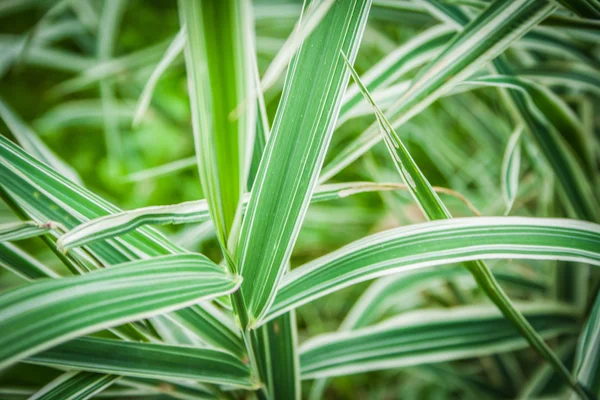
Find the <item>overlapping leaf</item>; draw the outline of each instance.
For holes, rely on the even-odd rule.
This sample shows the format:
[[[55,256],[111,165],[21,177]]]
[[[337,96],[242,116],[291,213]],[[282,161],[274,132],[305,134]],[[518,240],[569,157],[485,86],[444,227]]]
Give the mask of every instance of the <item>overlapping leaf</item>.
[[[95,271],[82,276],[35,282],[3,293],[0,299],[0,326],[4,334],[0,340],[0,366],[4,367],[16,361],[69,339],[123,323],[137,320],[188,306],[201,300],[225,294],[235,290],[240,282],[228,275],[222,267],[217,266],[201,255],[175,255],[132,262],[111,268]]]

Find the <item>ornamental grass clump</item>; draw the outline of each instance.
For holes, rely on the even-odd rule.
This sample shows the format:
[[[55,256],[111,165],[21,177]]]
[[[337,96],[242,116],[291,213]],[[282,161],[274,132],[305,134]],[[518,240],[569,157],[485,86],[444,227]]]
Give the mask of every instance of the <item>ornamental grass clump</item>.
[[[0,397],[14,399],[111,399],[529,398],[597,398],[600,393],[600,243],[598,108],[600,88],[600,4],[595,0],[560,1],[540,0],[441,1],[315,0],[281,2],[240,0],[155,2],[117,0],[39,1],[0,3],[0,47],[0,199]]]

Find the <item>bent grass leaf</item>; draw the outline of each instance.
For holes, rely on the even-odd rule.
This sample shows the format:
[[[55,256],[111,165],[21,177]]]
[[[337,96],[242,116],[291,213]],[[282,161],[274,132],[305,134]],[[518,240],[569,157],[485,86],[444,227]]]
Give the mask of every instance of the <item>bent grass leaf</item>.
[[[325,256],[316,259],[295,269],[285,276],[280,286],[274,303],[266,320],[348,286],[382,276],[386,276],[422,268],[428,268],[470,260],[491,259],[536,259],[547,260],[554,259],[576,261],[600,266],[600,225],[582,221],[523,217],[473,217],[427,222],[394,229],[363,238]]]
[[[28,356],[73,338],[127,322],[138,320],[189,306],[201,300],[229,293],[237,288],[239,281],[228,275],[223,268],[216,265],[202,255],[176,255],[126,263],[111,268],[94,271],[82,276],[39,281],[5,292],[0,298],[0,326],[5,334],[0,339],[0,369]]]
[[[113,214],[98,218],[82,223],[61,236],[57,242],[58,247],[63,251],[76,247],[87,245],[96,241],[121,235],[145,225],[197,223],[207,221],[209,217],[207,200],[199,200],[164,206],[152,206]],[[317,186],[311,198],[311,203],[335,200],[362,193],[381,191],[408,190],[407,185],[394,183],[358,182],[348,182],[336,184],[329,184]],[[436,192],[455,197],[462,202],[476,215],[480,215],[479,211],[463,196],[459,193],[447,188],[433,187]],[[242,207],[245,212],[249,198],[247,194],[243,199]]]
[[[447,310],[419,310],[396,317],[376,325],[347,332],[339,332],[312,337],[300,347],[301,357],[302,379],[320,378],[385,369],[396,368],[477,357],[524,348],[527,344],[518,331],[492,306],[464,306]],[[546,305],[542,306],[523,306],[523,310],[538,330],[546,337],[554,337],[577,330],[577,314],[571,309],[556,305]]]
[[[251,381],[249,368],[236,357],[229,353],[212,349],[197,347],[175,346],[153,343],[138,343],[96,338],[79,338],[59,345],[50,349],[29,357],[26,362],[107,374],[175,381],[188,380],[234,386],[240,388],[253,389],[256,385]]]

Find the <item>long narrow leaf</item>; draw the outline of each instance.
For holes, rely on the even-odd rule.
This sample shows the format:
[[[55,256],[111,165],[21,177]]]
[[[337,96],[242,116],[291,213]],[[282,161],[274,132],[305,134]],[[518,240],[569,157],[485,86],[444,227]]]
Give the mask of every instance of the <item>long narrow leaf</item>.
[[[28,362],[39,364],[72,368],[93,372],[145,378],[189,380],[228,385],[250,389],[255,386],[250,380],[250,370],[240,360],[228,353],[212,349],[145,343],[136,343],[113,340],[90,338],[79,338],[57,346],[28,358]]]
[[[207,200],[198,200],[167,206],[152,206],[113,214],[91,220],[79,225],[60,237],[57,243],[59,248],[65,251],[72,248],[85,245],[96,241],[121,235],[145,225],[194,223],[207,221],[209,217]],[[335,200],[357,194],[378,191],[408,190],[408,185],[393,183],[353,182],[321,185],[316,187],[311,198],[311,203]],[[468,200],[458,193],[447,188],[433,187],[436,192],[455,197],[464,203],[475,215],[479,215],[478,211]],[[242,205],[245,212],[249,196],[244,196]]]
[[[90,398],[103,390],[120,378],[116,375],[107,375],[94,373],[71,371],[63,374],[45,386],[28,399],[31,400],[84,400]]]
[[[307,379],[344,375],[381,369],[395,368],[475,357],[523,348],[528,345],[515,328],[493,307],[469,306],[451,310],[421,310],[400,316],[377,325],[352,331],[327,334],[312,338],[301,346],[302,378]],[[565,333],[570,333],[576,330],[576,317],[571,309],[553,306],[523,308],[536,328],[546,337],[553,337]]]
[[[190,96],[195,147],[200,178],[209,206],[209,211],[221,244],[228,258],[229,240],[237,239],[235,232],[239,229],[242,196],[246,187],[249,160],[248,147],[253,142],[255,113],[252,92],[254,79],[251,67],[253,46],[248,44],[244,39],[250,39],[250,5],[248,1],[225,0],[221,1],[204,1],[182,0],[179,3],[181,20],[187,32],[187,44],[185,48],[186,67],[188,76],[188,89]]]
[[[4,367],[18,360],[75,337],[127,322],[138,320],[188,306],[204,299],[228,293],[234,290],[239,283],[225,272],[223,268],[215,265],[202,255],[177,255],[140,261],[136,261],[107,269],[95,271],[83,276],[35,282],[4,293],[0,299],[0,326],[4,334],[0,340],[0,367]]]
[[[364,238],[295,269],[284,277],[267,320],[296,307],[350,285],[377,277],[422,268],[427,268],[469,260],[488,259],[562,259],[600,265],[600,226],[592,223],[571,220],[516,217],[477,217],[428,222],[390,230]]]

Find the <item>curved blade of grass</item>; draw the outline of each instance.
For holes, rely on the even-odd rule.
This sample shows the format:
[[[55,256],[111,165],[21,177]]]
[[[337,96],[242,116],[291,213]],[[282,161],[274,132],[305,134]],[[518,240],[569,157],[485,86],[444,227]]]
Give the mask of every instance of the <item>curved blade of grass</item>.
[[[227,274],[222,267],[217,266],[201,255],[176,255],[126,263],[116,267],[94,271],[82,276],[34,282],[3,293],[0,299],[0,326],[4,333],[0,340],[0,368],[8,366],[21,359],[73,338],[109,327],[186,307],[201,300],[229,293],[237,288],[239,282]]]
[[[384,140],[399,173],[408,185],[412,196],[418,204],[426,217],[430,220],[443,220],[452,218],[452,216],[433,189],[424,175],[414,161],[406,148],[381,111],[373,101],[368,91],[362,83],[358,75],[348,60],[344,57],[353,77],[372,106],[384,135]],[[463,264],[472,274],[478,284],[490,299],[515,326],[524,337],[536,350],[542,356],[551,363],[564,380],[579,394],[583,397],[583,391],[577,382],[572,379],[570,373],[521,313],[515,308],[484,262],[479,260],[474,262],[467,262]]]
[[[69,229],[89,219],[95,218],[120,211],[118,208],[91,192],[73,183],[47,166],[36,160],[5,138],[0,136],[0,184],[20,198],[23,203],[27,205],[27,209],[35,210],[42,220],[50,220],[60,223]],[[102,258],[113,264],[130,260],[132,258],[130,245],[135,247],[135,254],[144,254],[148,256],[162,255],[182,251],[155,231],[146,227],[130,234],[113,242],[97,244],[91,247],[93,251],[98,251]],[[118,241],[126,244],[119,245]]]
[[[63,161],[50,149],[41,141],[37,135],[8,105],[1,97],[0,100],[0,118],[2,118],[13,135],[24,149],[40,161],[47,164],[52,167],[70,180],[76,183],[81,183],[81,180],[76,171]]]
[[[180,54],[182,53],[185,46],[186,38],[185,28],[182,28],[175,37],[165,52],[165,53],[150,76],[143,89],[138,101],[132,124],[135,128],[140,123],[149,106],[153,92],[159,80],[164,73]]]
[[[195,147],[201,183],[209,205],[209,210],[221,245],[228,260],[231,245],[235,246],[241,215],[241,199],[245,191],[249,164],[248,144],[254,141],[255,103],[252,94],[254,79],[251,68],[253,45],[249,42],[251,17],[250,4],[246,1],[227,0],[218,2],[208,1],[202,2],[183,0],[179,2],[181,22],[187,33],[187,44],[185,48],[186,68],[188,76],[188,91],[190,96]]]
[[[421,268],[427,268],[469,260],[486,259],[562,259],[600,265],[600,226],[592,223],[565,219],[553,219],[518,217],[473,217],[427,222],[394,229],[372,235],[352,243],[338,250],[295,269],[284,277],[267,320],[306,303],[353,284],[379,277]]]
[[[493,3],[467,26],[463,31],[454,38],[440,55],[421,71],[413,81],[411,88],[402,95],[399,100],[386,111],[393,128],[397,128],[425,109],[437,99],[450,91],[453,87],[500,54],[533,28],[557,6],[546,0],[522,0],[512,1],[498,0]],[[319,182],[325,182],[381,140],[378,128],[374,124],[336,156],[323,170]]]
[[[574,117],[566,104],[546,90],[533,83],[512,76],[500,76],[496,77],[484,77],[472,80],[478,84],[499,86],[519,90],[511,97],[520,108],[531,111],[522,113],[538,145],[545,155],[563,187],[564,192],[576,214],[581,218],[596,221],[600,218],[593,190],[585,170],[580,159],[589,166],[587,170],[593,169],[590,165],[592,156],[586,146],[584,136],[583,129]],[[544,117],[538,116],[541,111]]]
[[[79,225],[60,237],[57,243],[58,247],[63,251],[76,247],[86,245],[92,242],[120,235],[145,225],[168,224],[177,224],[199,222],[203,222],[209,219],[208,205],[206,200],[198,200],[167,206],[152,206],[113,214],[91,220]],[[379,191],[408,190],[408,185],[393,183],[355,182],[332,184],[317,186],[311,198],[311,203],[340,199],[356,194]],[[435,187],[434,190],[438,193],[443,193],[457,198],[465,204],[475,215],[479,215],[479,211],[465,198],[458,193],[447,188]],[[250,196],[244,196],[242,205],[244,212]]]
[[[125,182],[138,182],[161,177],[196,166],[197,166],[196,156],[192,156],[155,167],[133,173],[124,177]]]
[[[107,375],[87,372],[69,371],[61,375],[32,395],[28,400],[83,400],[91,398],[102,391],[120,378],[118,375]]]
[[[0,243],[0,266],[1,266],[28,280],[33,280],[50,277],[51,278],[59,278],[59,275],[17,247],[9,243]]]
[[[91,372],[167,380],[176,379],[192,380],[202,382],[229,385],[240,388],[253,389],[254,385],[250,380],[250,370],[238,358],[228,353],[212,349],[194,347],[174,346],[150,343],[137,343],[114,340],[91,338],[79,338],[60,345],[30,357],[25,361],[33,363],[53,366],[73,368]]]
[[[520,142],[519,142],[523,127],[519,126],[513,133],[509,139],[504,155],[502,164],[501,183],[503,196],[506,207],[505,214],[506,216],[511,210],[517,194],[519,182],[519,174],[521,157]]]
[[[465,306],[454,309],[434,310],[420,310],[394,318],[377,325],[348,332],[339,332],[317,336],[304,343],[301,348],[302,379],[308,379],[335,376],[384,369],[395,368],[469,358],[519,349],[527,347],[527,343],[513,326],[497,310],[490,306]],[[555,305],[522,307],[534,325],[546,338],[576,331],[577,327],[576,313],[571,309]]]

